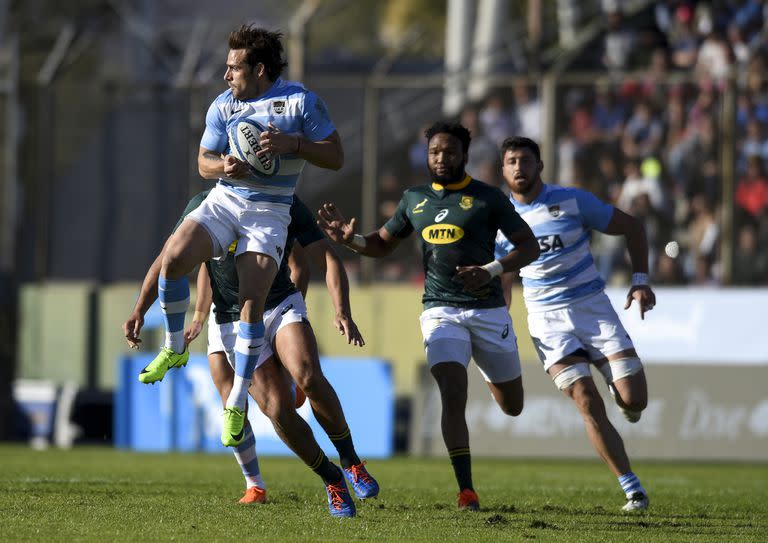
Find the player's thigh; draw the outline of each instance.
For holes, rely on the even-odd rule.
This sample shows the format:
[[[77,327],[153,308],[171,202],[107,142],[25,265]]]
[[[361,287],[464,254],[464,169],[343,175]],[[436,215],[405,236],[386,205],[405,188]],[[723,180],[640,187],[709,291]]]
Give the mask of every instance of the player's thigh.
[[[609,356],[607,361],[612,383],[621,400],[625,405],[638,409],[643,409],[647,406],[648,398],[648,387],[643,365],[634,349],[628,349]]]
[[[188,217],[182,223],[169,240],[164,252],[162,267],[168,277],[169,273],[175,275],[188,273],[197,265],[208,260],[214,256],[214,244],[208,231],[198,223]]]
[[[509,386],[503,386],[497,387],[498,391],[511,391],[517,388],[513,383],[521,376],[522,372],[517,344],[517,340],[510,315],[505,307],[482,309],[468,311],[464,322],[470,333],[473,358],[486,382],[490,384],[496,384],[509,383]],[[520,380],[520,391],[522,391],[522,385]]]
[[[204,230],[207,234],[208,243],[213,256],[222,256],[238,238],[238,218],[241,201],[239,197],[221,186],[217,185],[211,191],[204,201],[188,215],[176,233],[183,233],[184,229],[191,227],[185,223],[192,223],[200,230]]]
[[[308,319],[306,307],[303,297],[297,292],[287,297],[265,317],[265,322],[273,340],[274,349],[280,362],[297,381],[305,380],[316,374],[320,374],[319,355],[315,336]]]
[[[240,253],[236,258],[236,265],[239,281],[239,294],[241,307],[247,303],[256,305],[256,310],[261,313],[268,293],[277,272],[277,262],[271,257],[262,253],[250,252]]]
[[[567,310],[561,309],[541,312],[532,312],[528,314],[528,326],[533,345],[545,371],[549,372],[554,365],[577,353],[583,358],[588,359],[588,353],[583,343],[576,333],[570,316]]]
[[[601,291],[600,293],[571,305],[567,310],[575,332],[587,350],[591,360],[597,363],[604,357],[610,358],[615,354],[623,351],[634,350],[633,342],[620,320],[608,297]]]
[[[428,364],[431,370],[437,364],[448,362],[455,362],[466,368],[471,357],[471,339],[469,331],[461,322],[462,311],[458,308],[446,307],[436,307],[425,310],[420,317],[420,322]]]
[[[290,223],[290,205],[265,202],[254,202],[244,201],[242,210],[239,215],[238,236],[238,243],[236,251],[236,256],[246,253],[255,253],[267,256],[278,263],[282,260],[288,227]]]
[[[215,315],[211,312],[208,323],[208,340],[207,351],[210,371],[213,382],[222,397],[227,398],[232,385],[234,377],[234,348],[237,335],[238,321],[219,324],[215,323]]]
[[[468,385],[467,366],[454,361],[443,361],[430,366],[430,371],[437,384],[440,391],[442,402],[444,407],[463,409],[466,405]]]

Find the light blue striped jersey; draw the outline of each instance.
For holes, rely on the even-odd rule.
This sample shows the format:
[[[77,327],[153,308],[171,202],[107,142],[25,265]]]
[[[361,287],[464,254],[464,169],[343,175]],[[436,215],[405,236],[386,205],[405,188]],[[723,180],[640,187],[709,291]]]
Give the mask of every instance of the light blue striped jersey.
[[[230,154],[228,134],[230,126],[239,120],[247,118],[253,120],[265,128],[271,123],[284,133],[300,135],[310,141],[319,141],[329,136],[335,129],[325,104],[314,92],[308,90],[300,83],[288,81],[278,78],[269,90],[257,98],[249,100],[239,100],[233,97],[231,89],[226,90],[215,99],[209,108],[206,117],[206,127],[200,144],[202,148],[221,153]],[[304,160],[293,154],[280,155],[280,165],[278,171],[270,177],[263,177],[255,174],[246,179],[221,178],[219,184],[254,202],[262,200],[290,204],[292,195],[305,164]]]
[[[576,300],[583,298],[602,290],[605,284],[594,263],[589,244],[592,230],[604,231],[612,218],[614,207],[600,200],[591,193],[575,188],[543,184],[542,192],[531,204],[522,204],[509,196],[517,212],[530,226],[540,246],[540,256],[533,262],[520,270],[526,307],[531,311],[543,311],[561,308]],[[496,259],[504,256],[514,247],[499,231],[496,241]]]

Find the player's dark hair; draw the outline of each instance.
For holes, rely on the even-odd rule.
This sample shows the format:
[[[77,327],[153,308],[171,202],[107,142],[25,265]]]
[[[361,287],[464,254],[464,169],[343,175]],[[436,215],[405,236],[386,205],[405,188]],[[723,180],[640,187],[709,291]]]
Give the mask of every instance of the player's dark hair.
[[[254,67],[259,63],[264,64],[267,76],[273,81],[280,76],[287,63],[283,58],[283,47],[281,40],[284,35],[280,32],[272,32],[254,25],[243,25],[229,34],[228,45],[230,49],[243,49],[247,50],[245,60],[248,65]]]
[[[464,154],[466,155],[468,151],[471,139],[471,136],[469,130],[459,123],[452,123],[444,121],[438,121],[426,129],[424,133],[428,141],[437,134],[442,133],[446,133],[451,135],[461,141]]]
[[[507,151],[511,149],[514,150],[524,148],[530,149],[535,156],[538,162],[541,160],[540,148],[536,142],[529,138],[520,136],[513,136],[505,139],[501,146],[501,153],[502,161]]]

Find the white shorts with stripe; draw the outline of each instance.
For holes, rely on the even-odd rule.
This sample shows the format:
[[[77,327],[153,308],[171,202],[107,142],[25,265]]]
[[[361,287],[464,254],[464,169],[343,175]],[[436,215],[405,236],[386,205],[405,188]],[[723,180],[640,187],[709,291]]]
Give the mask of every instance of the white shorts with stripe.
[[[612,354],[625,350],[634,348],[632,341],[622,324],[607,295],[601,291],[586,298],[571,303],[568,307],[547,311],[529,313],[528,318],[529,331],[538,355],[544,366],[545,371],[565,357],[581,349],[585,350],[591,361],[602,359]]]
[[[427,309],[419,316],[428,362],[430,368],[439,363],[453,361],[468,367],[470,358],[474,359],[485,380],[492,383],[500,383],[516,379],[522,374],[516,338],[511,319],[506,307],[486,309],[466,309],[444,306]]]
[[[195,221],[207,230],[213,240],[213,253],[216,258],[225,254],[233,242],[237,242],[236,256],[246,252],[254,252],[268,255],[279,264],[282,258],[287,235],[287,229],[290,222],[290,204],[261,201],[251,201],[217,184],[198,208],[187,215],[187,219]]]
[[[258,367],[274,354],[274,344],[276,336],[280,329],[289,324],[306,321],[308,324],[306,305],[301,293],[297,292],[288,296],[276,307],[265,312],[264,317],[265,331],[264,344],[256,366]],[[221,324],[216,323],[212,308],[208,324],[208,346],[207,353],[224,352],[230,365],[235,368],[235,343],[238,333],[239,321]]]

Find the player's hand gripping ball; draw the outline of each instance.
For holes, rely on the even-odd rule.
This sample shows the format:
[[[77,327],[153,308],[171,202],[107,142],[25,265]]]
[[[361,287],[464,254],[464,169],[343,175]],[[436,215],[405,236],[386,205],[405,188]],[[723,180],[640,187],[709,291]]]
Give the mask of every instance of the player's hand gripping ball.
[[[280,170],[280,157],[269,155],[257,156],[257,152],[262,149],[259,143],[259,135],[266,129],[256,121],[249,119],[240,119],[229,127],[229,142],[231,154],[237,158],[248,163],[253,173],[258,177],[272,177]]]

